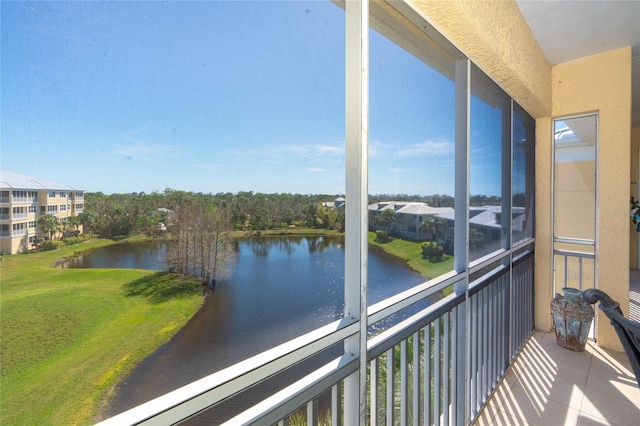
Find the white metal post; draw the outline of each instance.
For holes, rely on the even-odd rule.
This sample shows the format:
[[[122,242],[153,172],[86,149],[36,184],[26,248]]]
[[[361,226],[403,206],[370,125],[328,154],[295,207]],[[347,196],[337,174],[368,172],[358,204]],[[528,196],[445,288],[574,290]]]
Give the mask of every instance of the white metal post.
[[[368,39],[369,6],[367,0],[347,0],[345,4],[346,20],[346,123],[345,127],[346,139],[345,157],[346,173],[345,266],[345,316],[361,321],[359,334],[345,341],[345,353],[359,356],[359,371],[345,379],[344,396],[344,420],[347,425],[366,424],[366,391],[367,385],[366,350],[367,328],[367,284],[368,174],[368,155],[367,151],[368,131]]]
[[[465,302],[457,311],[458,316],[456,322],[458,328],[456,332],[457,340],[456,344],[457,350],[455,363],[457,371],[465,373],[456,375],[457,382],[455,387],[457,394],[455,412],[456,424],[467,424],[466,415],[469,411],[466,404],[468,400],[467,385],[470,373],[468,364],[469,354],[470,305],[468,296],[469,232],[469,141],[470,115],[470,62],[466,57],[456,60],[455,78],[456,89],[455,192],[454,253],[454,270],[464,274],[464,278],[455,284],[454,290],[456,294],[465,294]]]

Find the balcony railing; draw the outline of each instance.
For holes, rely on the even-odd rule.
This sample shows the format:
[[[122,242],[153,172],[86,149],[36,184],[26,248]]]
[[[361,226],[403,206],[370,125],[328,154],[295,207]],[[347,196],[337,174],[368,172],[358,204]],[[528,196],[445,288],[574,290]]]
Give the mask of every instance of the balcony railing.
[[[8,198],[7,201],[1,201],[0,199],[0,202],[11,202],[15,204],[30,203],[34,204],[38,202],[38,198],[36,197],[26,197],[14,196],[9,200]]]
[[[287,387],[275,391],[261,402],[227,420],[225,424],[289,424],[290,418],[306,419],[308,424],[354,424],[362,422],[369,424],[469,424],[486,402],[511,362],[533,330],[533,245],[523,244],[519,257],[508,251],[477,264],[467,273],[448,273],[368,308],[367,323],[369,327],[426,301],[430,296],[468,280],[465,292],[454,293],[410,315],[381,333],[366,339],[366,360],[348,351]],[[228,398],[348,339],[359,337],[360,325],[357,321],[344,318],[118,415],[100,424],[104,425],[147,424],[171,424],[196,416],[203,416]],[[366,369],[365,379],[358,371]]]
[[[573,250],[561,249],[554,247],[553,253],[556,261],[554,266],[555,274],[555,278],[554,293],[559,292],[562,287],[572,287],[581,289],[592,288],[596,285],[594,284],[595,270],[595,255],[593,251],[596,243],[592,240],[561,238],[556,237],[554,240],[555,245],[562,244],[574,247],[590,247],[589,249],[583,250]]]

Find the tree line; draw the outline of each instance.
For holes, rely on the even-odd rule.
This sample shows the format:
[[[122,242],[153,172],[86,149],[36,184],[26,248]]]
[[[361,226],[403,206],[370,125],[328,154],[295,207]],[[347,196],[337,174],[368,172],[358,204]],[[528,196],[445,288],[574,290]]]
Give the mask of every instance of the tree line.
[[[315,195],[280,193],[272,194],[248,192],[208,194],[167,189],[162,192],[117,194],[85,193],[85,208],[80,218],[86,232],[91,232],[106,237],[131,234],[138,232],[156,232],[159,222],[167,224],[171,221],[169,216],[184,206],[197,205],[201,208],[212,207],[223,214],[230,230],[256,231],[297,227],[338,230],[344,229],[344,210],[323,207],[323,202],[330,202],[340,195],[333,194],[319,194]]]

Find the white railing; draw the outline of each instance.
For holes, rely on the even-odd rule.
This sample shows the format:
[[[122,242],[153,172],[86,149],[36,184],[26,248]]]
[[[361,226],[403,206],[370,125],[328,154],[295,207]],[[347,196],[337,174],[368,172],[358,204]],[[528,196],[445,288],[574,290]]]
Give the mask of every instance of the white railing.
[[[576,248],[576,250],[561,249],[554,247],[553,253],[554,255],[554,294],[560,291],[564,287],[571,287],[581,289],[591,288],[595,287],[595,240],[560,238],[555,237],[553,245],[562,244],[566,247]],[[580,247],[589,247],[584,250],[579,250]]]
[[[367,403],[359,414],[366,424],[468,424],[477,415],[513,359],[533,330],[533,245],[529,246],[521,256],[499,254],[492,265],[480,264],[470,270],[471,279],[466,293],[450,295],[435,302],[430,302],[436,294],[468,277],[464,274],[448,273],[368,308],[368,327],[422,304],[427,306],[367,340]],[[171,424],[196,416],[206,419],[208,410],[271,377],[358,334],[359,323],[346,318],[333,323],[104,421],[100,425]],[[360,361],[357,354],[345,353],[283,389],[276,389],[261,402],[241,413],[230,413],[224,424],[291,424],[292,419],[303,419],[308,424],[344,424],[344,400],[349,388],[344,380],[358,371]]]

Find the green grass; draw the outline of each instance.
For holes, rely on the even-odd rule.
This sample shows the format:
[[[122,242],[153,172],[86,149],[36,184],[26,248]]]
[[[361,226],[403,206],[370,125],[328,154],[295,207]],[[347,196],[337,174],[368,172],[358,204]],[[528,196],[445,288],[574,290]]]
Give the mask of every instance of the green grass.
[[[406,261],[410,267],[425,277],[430,278],[434,278],[453,270],[453,257],[449,255],[445,255],[442,261],[438,262],[432,262],[422,257],[421,243],[404,240],[395,238],[388,242],[384,243],[380,243],[376,241],[376,234],[373,232],[368,232],[368,239],[369,244],[379,248],[390,254]]]
[[[113,243],[108,240],[94,240],[54,251],[8,256],[3,256],[0,262],[0,357],[0,423],[4,425],[68,425],[93,423],[106,406],[116,384],[138,363],[168,339],[185,324],[201,304],[201,285],[172,274],[130,269],[60,269],[52,266],[56,259],[71,255],[76,251]]]

